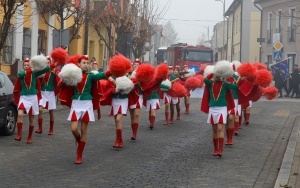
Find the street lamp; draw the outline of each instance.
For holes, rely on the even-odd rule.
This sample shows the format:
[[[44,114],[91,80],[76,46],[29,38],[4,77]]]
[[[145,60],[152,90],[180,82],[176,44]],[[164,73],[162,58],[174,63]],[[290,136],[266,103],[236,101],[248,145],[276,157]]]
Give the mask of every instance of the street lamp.
[[[224,59],[225,58],[224,55],[223,56],[225,49],[224,51],[225,41],[225,3],[226,5],[225,0],[216,0],[214,1],[219,1],[223,3],[223,25],[222,23],[223,27],[223,41],[221,58]]]

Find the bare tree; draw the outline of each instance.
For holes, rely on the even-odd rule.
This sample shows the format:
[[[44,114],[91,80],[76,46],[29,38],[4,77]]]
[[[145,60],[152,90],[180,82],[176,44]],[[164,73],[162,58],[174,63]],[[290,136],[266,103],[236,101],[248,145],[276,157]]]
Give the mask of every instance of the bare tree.
[[[81,3],[77,5],[72,4],[70,0],[36,0],[38,11],[43,18],[45,22],[45,23],[54,29],[62,30],[66,29],[70,29],[71,33],[70,31],[69,43],[76,38],[80,38],[78,34],[82,25],[84,24],[85,18],[85,13],[86,9],[84,1],[80,1]],[[59,27],[56,27],[55,24],[50,23],[48,18],[49,14],[52,14],[56,16],[57,20],[60,24]],[[71,19],[73,19],[72,25],[68,25],[65,29],[65,21]]]
[[[0,51],[1,51],[6,47],[6,43],[5,45],[10,29],[11,21],[13,17],[16,13],[16,10],[26,2],[26,0],[0,0],[0,15],[3,15],[0,26]]]
[[[178,42],[178,40],[179,40],[177,36],[178,36],[178,35],[175,29],[174,30],[174,26],[171,21],[168,21],[168,22],[164,24],[163,31],[163,42],[165,46],[169,46]]]

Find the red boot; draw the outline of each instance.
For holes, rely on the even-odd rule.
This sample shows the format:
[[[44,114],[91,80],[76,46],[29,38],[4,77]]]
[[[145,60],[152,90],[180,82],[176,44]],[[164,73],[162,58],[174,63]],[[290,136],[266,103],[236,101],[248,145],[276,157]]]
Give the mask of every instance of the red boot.
[[[27,140],[27,144],[31,144],[32,142],[32,135],[34,127],[35,126],[29,126],[29,131]]]
[[[81,137],[80,134],[73,137],[75,137],[75,143],[77,146],[80,142]]]
[[[123,146],[122,134],[122,130],[121,129],[117,129],[116,132],[116,137],[115,144],[112,146],[115,148],[122,148]]]
[[[177,111],[177,116],[176,120],[180,120],[180,107]]]
[[[186,104],[185,107],[186,107],[185,114],[189,114],[189,108],[190,104]]]
[[[150,117],[150,124],[149,128],[152,130],[154,127],[155,117],[156,116],[152,115]]]
[[[53,126],[54,128],[54,121],[50,121],[50,128],[48,134],[49,135],[53,135],[54,133]]]
[[[223,150],[224,138],[219,138],[218,141],[219,141],[219,145],[217,146],[219,146],[217,154],[219,157],[222,157]]]
[[[169,112],[165,112],[165,120],[164,125],[168,125],[169,123],[168,119],[169,117]]]
[[[42,134],[42,132],[43,120],[44,119],[40,118],[38,120],[38,130],[35,131],[35,133]]]
[[[20,141],[22,136],[22,124],[24,123],[18,122],[17,123],[17,128],[18,132],[16,137],[15,140]]]
[[[83,152],[86,142],[82,141],[80,141],[77,148],[77,157],[75,161],[75,164],[81,164],[82,162],[82,156]]]
[[[233,145],[233,129],[231,128],[227,128],[229,129],[226,129],[227,139],[227,143],[226,141],[225,145]]]
[[[238,136],[239,122],[234,122],[234,135],[237,136]]]
[[[245,113],[245,124],[248,125],[249,123],[250,113]]]
[[[131,123],[132,131],[132,135],[131,140],[136,140],[136,138],[138,127],[139,126],[138,123],[133,123],[132,125]]]
[[[218,139],[213,139],[214,149],[214,151],[212,155],[215,156],[217,156],[218,152]]]
[[[97,109],[97,119],[100,120],[101,118],[101,113],[100,109],[101,108]]]

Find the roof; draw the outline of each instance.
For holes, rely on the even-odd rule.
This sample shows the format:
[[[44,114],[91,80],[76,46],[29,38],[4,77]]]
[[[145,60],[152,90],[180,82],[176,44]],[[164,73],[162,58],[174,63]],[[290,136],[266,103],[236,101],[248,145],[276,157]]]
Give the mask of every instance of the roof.
[[[243,0],[234,0],[230,6],[225,13],[225,16],[228,16],[232,14],[232,11],[233,13],[235,9],[240,5]]]

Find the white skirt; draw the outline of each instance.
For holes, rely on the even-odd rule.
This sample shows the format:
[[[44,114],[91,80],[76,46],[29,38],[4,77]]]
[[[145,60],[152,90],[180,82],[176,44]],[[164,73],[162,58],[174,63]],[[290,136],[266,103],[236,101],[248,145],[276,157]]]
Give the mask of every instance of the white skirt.
[[[55,95],[54,91],[42,91],[41,94],[42,94],[42,98],[39,102],[39,105],[43,107],[45,109],[51,110],[56,109],[56,102]]]
[[[176,104],[179,102],[179,98],[177,97],[172,97],[171,100],[171,104],[175,105]]]
[[[79,100],[73,99],[72,101],[71,110],[67,120],[72,121],[77,121],[81,120],[85,122],[95,121],[94,113],[93,108],[92,100]]]
[[[146,107],[146,111],[155,110],[161,109],[160,108],[159,99],[149,99],[151,100],[147,100]]]
[[[37,95],[21,95],[20,98],[18,105],[18,110],[21,109],[25,109],[26,113],[29,115],[37,115],[39,114],[38,99]]]
[[[129,108],[132,109],[140,108],[141,109],[142,108],[143,100],[143,95],[141,94],[140,93],[139,98],[136,104],[130,106]]]
[[[234,99],[234,103],[235,105],[234,109],[233,109],[228,112],[229,114],[233,114],[239,116],[241,115],[241,105],[238,104],[238,99]]]
[[[112,104],[110,114],[108,115],[113,116],[114,116],[118,114],[122,114],[126,116],[127,115],[128,105],[128,98],[123,99],[113,98],[112,99]]]
[[[168,95],[167,92],[163,92],[163,96],[164,104],[168,104],[171,103],[171,96]]]
[[[226,106],[224,107],[209,107],[209,112],[207,122],[208,123],[213,124],[211,125],[221,123],[226,124],[227,122],[227,108]]]

